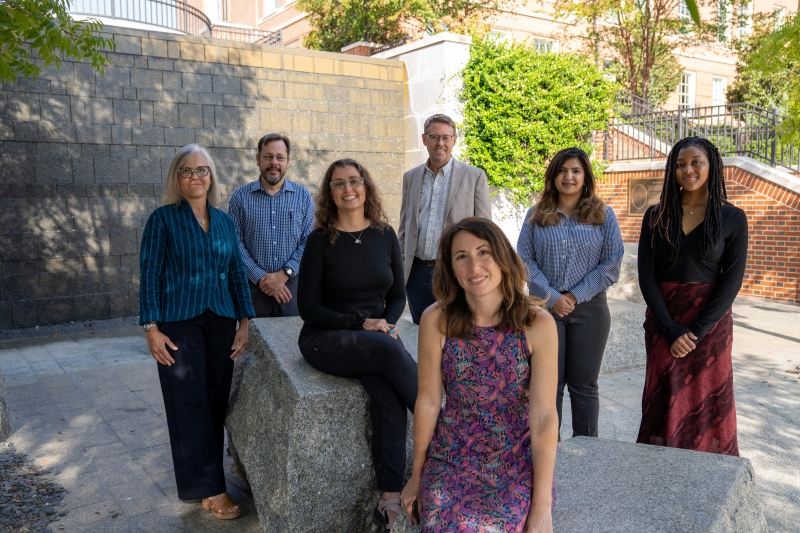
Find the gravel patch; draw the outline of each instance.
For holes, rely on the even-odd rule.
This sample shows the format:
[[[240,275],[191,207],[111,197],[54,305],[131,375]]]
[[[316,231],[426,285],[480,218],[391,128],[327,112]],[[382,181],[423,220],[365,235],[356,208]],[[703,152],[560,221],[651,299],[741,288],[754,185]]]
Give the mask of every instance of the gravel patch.
[[[59,520],[59,516],[66,516],[68,511],[59,511],[66,492],[63,487],[49,480],[50,471],[35,465],[24,454],[18,453],[10,443],[0,443],[0,533],[28,533],[51,532],[56,528],[52,523]]]

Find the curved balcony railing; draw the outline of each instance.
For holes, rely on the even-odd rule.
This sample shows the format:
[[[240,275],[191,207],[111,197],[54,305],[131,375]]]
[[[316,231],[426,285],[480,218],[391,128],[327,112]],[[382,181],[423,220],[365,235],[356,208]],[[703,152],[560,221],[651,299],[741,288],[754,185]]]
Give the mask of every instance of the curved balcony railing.
[[[71,0],[70,14],[128,21],[164,28],[190,35],[253,43],[282,46],[283,42],[282,30],[274,32],[255,29],[217,25],[213,25],[208,17],[201,10],[189,5],[184,0]]]

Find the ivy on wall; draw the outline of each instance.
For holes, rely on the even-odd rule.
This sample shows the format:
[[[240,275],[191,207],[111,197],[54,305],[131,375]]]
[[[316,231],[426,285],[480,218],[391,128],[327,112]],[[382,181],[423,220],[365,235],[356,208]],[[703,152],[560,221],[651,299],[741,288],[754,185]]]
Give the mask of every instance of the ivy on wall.
[[[588,58],[571,54],[539,53],[523,44],[500,43],[489,38],[473,40],[469,61],[462,72],[463,88],[460,96],[463,106],[462,140],[466,159],[473,165],[483,168],[487,174],[490,186],[507,190],[515,202],[529,204],[533,195],[542,188],[544,174],[549,158],[562,148],[577,146],[592,154],[594,150],[592,137],[593,131],[606,129],[618,85],[607,80]]]

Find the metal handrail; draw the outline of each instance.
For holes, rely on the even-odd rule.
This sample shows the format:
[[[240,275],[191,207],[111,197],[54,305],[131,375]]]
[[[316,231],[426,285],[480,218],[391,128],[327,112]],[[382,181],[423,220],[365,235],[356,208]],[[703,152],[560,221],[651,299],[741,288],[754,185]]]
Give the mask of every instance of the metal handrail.
[[[793,172],[800,172],[800,147],[780,141],[778,130],[784,118],[776,112],[747,103],[736,103],[724,105],[622,115],[614,119],[606,136],[604,151],[607,159],[619,161],[623,160],[664,159],[673,145],[680,139],[690,136],[704,137],[714,143],[722,156],[744,155],[763,162],[773,167],[783,167]]]
[[[646,99],[625,90],[621,90],[616,94],[614,110],[625,116],[638,114],[665,111],[660,106]]]
[[[283,30],[273,31],[261,30],[249,28],[232,27],[228,26],[212,25],[212,37],[219,39],[244,42],[279,46],[283,46]]]
[[[226,26],[213,25],[208,17],[200,10],[187,4],[185,0],[71,0],[69,12],[75,15],[102,17],[148,24],[177,31],[186,34],[205,37],[244,42],[283,46],[283,32]]]
[[[212,31],[212,25],[210,20],[203,12],[181,0],[72,0],[69,9],[70,14],[92,16],[144,23],[181,32],[186,34],[198,36],[211,37]]]
[[[402,38],[398,40],[382,45],[371,50],[370,55],[375,55],[383,52],[406,44],[411,41],[411,37],[407,35]]]

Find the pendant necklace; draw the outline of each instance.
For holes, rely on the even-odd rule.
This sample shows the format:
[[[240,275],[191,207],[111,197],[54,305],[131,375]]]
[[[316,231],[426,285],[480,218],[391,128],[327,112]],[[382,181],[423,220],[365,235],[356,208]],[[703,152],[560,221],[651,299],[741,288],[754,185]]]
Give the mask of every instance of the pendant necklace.
[[[349,235],[354,238],[355,242],[355,244],[360,244],[362,243],[361,239],[361,235],[362,235],[365,228],[360,231],[358,238],[354,237],[351,233],[352,232],[345,232]]]

